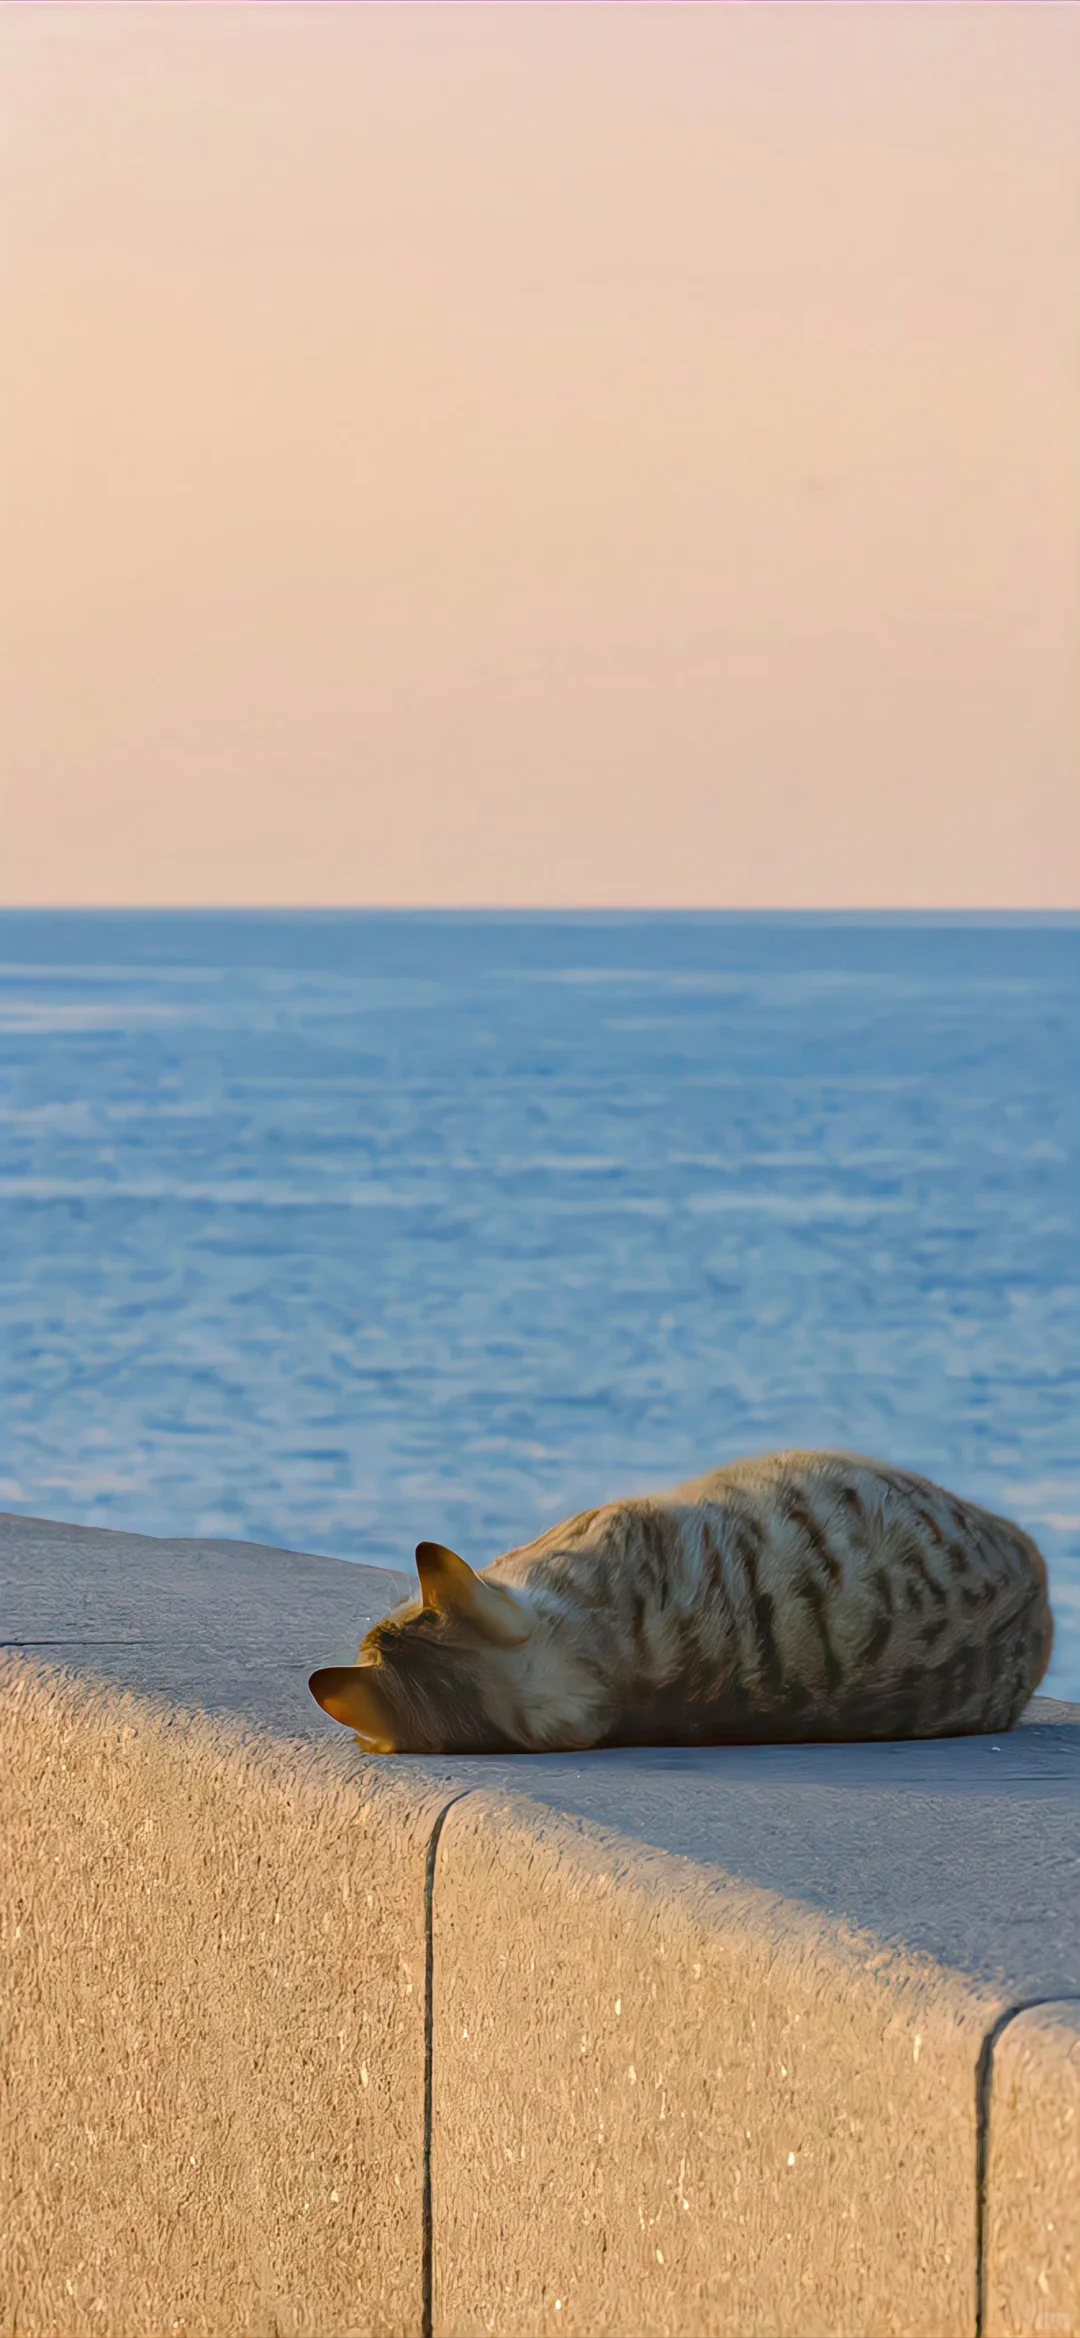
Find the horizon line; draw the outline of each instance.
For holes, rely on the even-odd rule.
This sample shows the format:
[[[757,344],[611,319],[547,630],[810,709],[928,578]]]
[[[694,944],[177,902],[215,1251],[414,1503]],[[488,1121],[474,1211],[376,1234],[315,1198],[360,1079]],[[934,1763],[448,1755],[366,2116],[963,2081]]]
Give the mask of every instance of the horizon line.
[[[0,916],[37,916],[284,917],[307,918],[323,917],[562,918],[629,918],[670,917],[754,919],[877,919],[900,921],[972,922],[983,919],[1037,922],[1080,920],[1080,903],[1036,907],[1004,904],[976,905],[816,905],[628,904],[413,903],[332,902],[182,903],[149,901],[143,902],[71,902],[17,903],[0,901]]]

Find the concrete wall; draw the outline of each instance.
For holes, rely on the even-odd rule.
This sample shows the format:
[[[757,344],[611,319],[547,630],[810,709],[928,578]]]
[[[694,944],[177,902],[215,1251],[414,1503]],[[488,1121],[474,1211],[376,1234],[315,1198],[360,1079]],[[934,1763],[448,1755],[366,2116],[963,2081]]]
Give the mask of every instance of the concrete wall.
[[[434,2179],[436,2327],[448,2333],[500,2332],[804,2334],[902,2331],[937,2338],[976,2330],[986,2266],[980,2194],[988,2176],[996,2245],[993,2296],[1015,2300],[1001,2329],[1072,2329],[1037,2315],[1079,2311],[1070,2255],[1080,2202],[1070,2171],[1076,2080],[1062,2015],[1029,2035],[1021,2082],[1019,2004],[1077,1989],[1080,1958],[1080,1715],[1043,1704],[1044,1717],[1006,1739],[874,1748],[781,1748],[593,1756],[575,1765],[533,1764],[528,1795],[481,1787],[450,1809],[439,1848],[434,1899]],[[1040,2233],[1037,2257],[1012,2245],[1025,2220]]]
[[[4,1684],[0,1741],[3,1782],[0,1923],[5,2165],[0,2328],[28,2338],[95,2332],[127,2338],[178,2330],[218,2338],[235,2331],[376,2336],[421,2328],[425,1975],[424,1876],[434,1805],[386,1780],[348,1780],[317,1755],[302,1763],[199,1720],[162,1718],[139,1701],[27,1675]]]
[[[0,1708],[0,2008],[2,2012],[0,2327],[6,2338],[156,2338],[165,2331],[466,2338],[471,2332],[815,2338],[1080,2335],[1080,1709],[1039,1701],[1012,1736],[931,1746],[647,1752],[510,1761],[364,1763],[306,1696],[308,1669],[343,1657],[404,1585],[374,1571],[234,1545],[171,1544],[0,1519],[0,1639],[10,1643]]]
[[[879,1944],[756,1891],[555,1823],[536,1829],[529,1808],[484,1811],[465,1802],[449,1815],[446,1880],[436,1902],[435,2155],[437,2326],[446,2332],[725,2333],[739,2337],[902,2330],[952,2338],[975,2327],[975,2237],[972,2184],[976,2153],[976,2065],[994,2002],[970,2001],[954,1976],[921,1959],[877,1955]],[[464,1954],[472,1915],[485,1904],[495,1916],[482,1967]]]

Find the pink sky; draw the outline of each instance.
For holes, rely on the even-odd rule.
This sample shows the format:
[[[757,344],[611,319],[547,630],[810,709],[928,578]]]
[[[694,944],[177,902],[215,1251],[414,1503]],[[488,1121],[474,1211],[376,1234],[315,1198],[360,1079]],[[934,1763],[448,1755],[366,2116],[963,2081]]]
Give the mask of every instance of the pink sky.
[[[988,7],[20,8],[0,15],[5,645],[0,744],[0,898],[9,903],[214,903],[1075,906],[1080,884],[1080,8]]]

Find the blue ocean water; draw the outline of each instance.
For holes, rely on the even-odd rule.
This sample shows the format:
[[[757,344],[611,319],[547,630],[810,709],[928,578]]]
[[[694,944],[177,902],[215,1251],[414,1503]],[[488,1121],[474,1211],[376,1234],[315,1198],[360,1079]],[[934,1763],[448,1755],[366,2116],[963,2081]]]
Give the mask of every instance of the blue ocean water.
[[[46,1515],[153,1532],[223,1534],[407,1566],[418,1538],[449,1541],[479,1564],[574,1509],[779,1445],[843,1444],[918,1468],[1023,1520],[1050,1558],[1059,1636],[1049,1687],[1080,1697],[1080,1196],[1076,1160],[1080,920],[718,916],[0,913],[0,1505]]]

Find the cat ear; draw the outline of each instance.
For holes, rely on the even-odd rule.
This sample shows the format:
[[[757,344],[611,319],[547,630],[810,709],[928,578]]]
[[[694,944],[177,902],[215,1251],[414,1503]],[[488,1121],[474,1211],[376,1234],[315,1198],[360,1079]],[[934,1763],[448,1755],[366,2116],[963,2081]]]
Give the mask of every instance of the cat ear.
[[[425,1542],[416,1547],[416,1561],[425,1607],[468,1621],[481,1637],[493,1644],[508,1647],[523,1645],[533,1626],[526,1604],[507,1588],[473,1571],[463,1559],[444,1546]]]
[[[337,1721],[354,1730],[369,1750],[386,1753],[395,1751],[393,1718],[376,1678],[376,1669],[370,1665],[322,1668],[310,1675],[309,1688],[319,1705]]]

